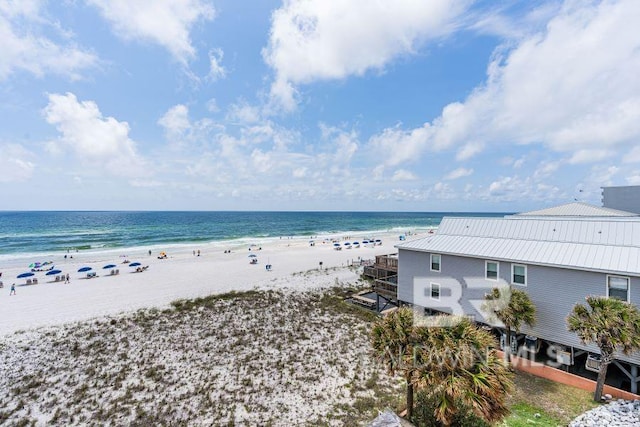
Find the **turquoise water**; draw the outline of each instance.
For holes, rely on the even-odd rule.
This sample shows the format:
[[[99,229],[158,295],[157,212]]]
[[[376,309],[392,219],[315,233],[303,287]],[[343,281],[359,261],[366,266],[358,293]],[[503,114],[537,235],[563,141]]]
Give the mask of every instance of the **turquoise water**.
[[[122,248],[148,248],[170,245],[187,245],[197,243],[221,243],[238,240],[291,237],[326,236],[347,233],[361,234],[394,231],[403,232],[424,230],[437,227],[443,216],[503,216],[505,213],[461,213],[449,212],[431,213],[401,212],[175,212],[114,212],[110,211],[82,212],[38,212],[0,212],[0,258],[29,255],[62,253],[68,250],[79,251],[101,251]]]

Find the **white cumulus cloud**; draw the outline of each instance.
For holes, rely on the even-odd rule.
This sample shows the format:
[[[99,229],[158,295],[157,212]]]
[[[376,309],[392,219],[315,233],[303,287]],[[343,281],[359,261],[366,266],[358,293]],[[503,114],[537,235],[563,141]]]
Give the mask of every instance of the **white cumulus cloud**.
[[[215,10],[209,3],[203,0],[165,0],[143,1],[117,0],[88,0],[89,3],[97,7],[105,19],[110,22],[116,35],[126,40],[140,40],[153,42],[167,49],[175,59],[184,64],[195,56],[196,51],[191,42],[190,31],[194,24],[201,20],[210,20],[214,18]]]
[[[112,117],[104,117],[94,101],[79,101],[73,93],[48,95],[49,102],[43,112],[47,122],[55,126],[60,133],[59,142],[70,149],[80,161],[93,170],[103,168],[108,172],[114,175],[125,176],[139,176],[146,175],[143,161],[138,155],[135,142],[129,138],[129,125],[125,122],[121,122]]]
[[[0,38],[2,45],[0,56],[0,80],[4,80],[16,72],[25,71],[38,77],[42,77],[46,74],[56,74],[65,76],[73,80],[80,79],[84,70],[98,66],[99,60],[95,54],[76,45],[71,37],[60,28],[59,24],[50,22],[40,15],[41,2],[33,0],[24,0],[20,1],[0,1]]]
[[[345,1],[337,0],[286,0],[283,6],[273,13],[268,46],[263,51],[263,58],[275,71],[275,80],[271,88],[272,96],[287,109],[295,108],[296,85],[326,79],[340,79],[353,75],[361,75],[370,70],[381,70],[392,60],[399,56],[414,53],[418,46],[429,40],[438,39],[455,29],[454,21],[465,9],[469,1],[432,0],[428,2],[412,0],[394,0],[380,1],[358,0]]]
[[[474,173],[473,169],[471,169],[461,168],[463,167],[453,170],[446,175],[444,179],[449,180],[453,180],[468,176],[469,176]]]
[[[542,144],[554,151],[569,154],[571,163],[596,162],[606,158],[613,149],[632,149],[640,136],[640,60],[640,33],[637,29],[637,18],[640,14],[640,2],[633,0],[595,2],[567,1],[542,29],[515,40],[509,40],[495,52],[488,69],[486,82],[476,88],[466,100],[446,105],[439,117],[415,129],[389,128],[370,139],[374,147],[388,150],[387,162],[398,163],[415,159],[429,150],[435,151],[459,147],[458,159],[462,160],[476,154],[484,147],[494,144]]]
[[[225,77],[226,75],[226,70],[222,64],[222,60],[224,56],[222,49],[217,48],[209,51],[209,64],[210,66],[209,77],[212,81],[216,81]]]
[[[404,169],[400,169],[396,171],[395,171],[391,179],[391,180],[395,182],[400,181],[410,181],[415,180],[417,179],[416,175],[409,171]]]
[[[3,173],[0,173],[0,182],[4,183],[26,181],[32,176],[35,166],[33,160],[33,154],[24,149],[23,147],[17,144],[4,144],[0,146],[0,169]]]
[[[158,120],[158,124],[164,128],[169,138],[181,138],[185,132],[189,130],[191,126],[188,115],[188,107],[182,104],[179,104],[172,107]]]

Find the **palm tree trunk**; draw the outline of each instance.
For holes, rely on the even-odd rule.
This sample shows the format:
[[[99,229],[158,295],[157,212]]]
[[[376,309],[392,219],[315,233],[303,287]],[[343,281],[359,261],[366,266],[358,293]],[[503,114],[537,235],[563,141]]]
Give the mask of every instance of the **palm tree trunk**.
[[[411,372],[407,372],[406,377],[407,388],[406,389],[406,394],[407,416],[407,420],[411,421],[413,414],[413,404],[414,392],[413,387],[412,376]]]
[[[509,366],[511,362],[511,330],[509,326],[506,326],[506,337],[505,341],[506,345],[506,349],[504,351],[504,357],[505,361]]]
[[[606,375],[609,363],[603,356],[601,359],[600,369],[598,373],[595,392],[594,397],[594,401],[601,402],[603,392],[603,388],[605,383]]]

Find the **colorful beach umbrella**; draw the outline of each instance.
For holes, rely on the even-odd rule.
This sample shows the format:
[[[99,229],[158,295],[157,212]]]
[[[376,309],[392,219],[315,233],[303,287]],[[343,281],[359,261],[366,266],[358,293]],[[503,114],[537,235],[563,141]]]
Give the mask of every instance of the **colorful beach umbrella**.
[[[26,272],[18,275],[17,278],[24,278],[34,276],[34,273],[32,272]]]
[[[86,272],[92,270],[92,267],[91,267],[86,266],[81,268],[77,271],[80,272]]]
[[[48,271],[45,275],[49,275],[47,276],[59,274],[63,271],[56,269]]]

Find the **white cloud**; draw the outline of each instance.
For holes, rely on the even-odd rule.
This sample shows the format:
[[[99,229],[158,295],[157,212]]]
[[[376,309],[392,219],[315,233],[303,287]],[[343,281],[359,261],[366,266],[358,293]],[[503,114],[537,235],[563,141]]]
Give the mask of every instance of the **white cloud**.
[[[229,106],[227,116],[227,120],[231,122],[246,124],[258,123],[261,119],[261,113],[259,109],[243,100],[241,100]]]
[[[590,163],[601,161],[614,155],[614,151],[603,149],[576,149],[569,160],[569,163],[573,164]]]
[[[156,0],[148,2],[124,0],[86,0],[91,4],[97,7],[105,19],[109,21],[113,27],[114,34],[126,40],[137,40],[150,41],[167,49],[175,59],[184,64],[194,57],[196,52],[191,42],[190,31],[194,24],[200,20],[213,20],[215,13],[214,8],[207,2],[203,0]]]
[[[438,199],[454,199],[458,196],[451,186],[447,183],[437,182],[433,187],[430,195]]]
[[[400,162],[418,158],[425,152],[461,147],[458,156],[464,158],[477,153],[482,144],[542,144],[554,151],[571,153],[571,163],[596,162],[606,158],[610,150],[633,147],[640,136],[640,81],[640,39],[636,17],[640,15],[640,2],[633,0],[586,2],[567,1],[558,13],[542,30],[516,40],[509,40],[495,52],[493,61],[489,64],[487,82],[475,89],[465,101],[444,106],[441,116],[413,130],[403,130],[398,127],[387,129],[370,139],[374,146],[388,150],[388,162]],[[410,138],[417,133],[420,138]]]
[[[557,186],[548,184],[540,181],[535,177],[527,177],[523,179],[518,176],[505,176],[495,180],[485,189],[478,190],[478,196],[486,200],[490,200],[495,203],[502,202],[509,202],[526,200],[530,202],[535,201],[549,205],[556,204],[561,200],[566,197]]]
[[[399,126],[385,129],[381,134],[372,136],[369,141],[372,148],[375,151],[384,159],[384,164],[390,166],[395,166],[408,161],[418,161],[421,153],[426,149],[432,135],[433,131],[429,124],[426,124],[422,127],[407,131],[402,130]]]
[[[484,144],[479,142],[469,142],[460,148],[456,154],[456,160],[461,161],[465,161],[482,152],[484,148]]]
[[[635,171],[633,175],[628,176],[626,180],[628,185],[640,185],[640,171]]]
[[[558,170],[562,163],[561,161],[544,161],[539,164],[537,168],[533,174],[534,179],[542,179],[550,176]]]
[[[416,175],[411,172],[407,170],[401,169],[397,170],[397,172],[396,170],[391,179],[393,182],[402,181],[412,181],[417,179]]]
[[[373,2],[366,0],[343,1],[339,0],[289,0],[273,13],[269,44],[263,51],[263,59],[275,70],[275,80],[271,88],[271,94],[287,109],[295,108],[296,92],[295,86],[319,80],[340,79],[353,75],[361,75],[370,70],[381,70],[392,60],[402,55],[413,54],[417,47],[429,40],[437,39],[449,33],[455,28],[454,21],[470,1],[462,0],[457,1],[435,0],[427,2],[404,0]]]
[[[332,164],[335,170],[348,164],[358,149],[358,134],[353,130],[348,132],[337,127],[332,127],[321,123],[320,127],[323,139],[329,141],[333,144],[334,150],[332,157]]]
[[[216,81],[226,76],[226,70],[221,64],[224,54],[222,50],[218,48],[219,49],[213,49],[209,51],[209,64],[210,66],[209,77],[212,81]]]
[[[164,128],[169,138],[181,138],[191,127],[191,123],[189,122],[188,111],[188,107],[182,104],[179,104],[172,107],[158,120],[158,124]]]
[[[2,144],[0,147],[0,172],[0,182],[5,183],[27,181],[32,175],[36,166],[31,159],[33,159],[34,155],[26,150],[21,146],[17,144]]]
[[[74,94],[68,93],[64,95],[56,94],[49,94],[49,103],[43,112],[47,122],[55,126],[60,133],[59,142],[73,151],[77,158],[91,171],[104,168],[108,172],[117,176],[143,176],[147,174],[144,167],[144,163],[136,151],[135,142],[129,138],[129,125],[125,122],[120,122],[112,117],[103,117],[96,103],[92,101],[79,102]]]
[[[304,167],[300,167],[293,170],[292,175],[295,178],[302,179],[306,177],[308,172],[308,168]]]
[[[469,176],[474,173],[473,169],[468,169],[460,167],[450,172],[446,175],[444,179],[449,180],[453,180],[468,176]]]
[[[218,112],[221,110],[220,109],[215,98],[210,98],[206,103],[206,107],[209,112],[214,113]]]
[[[635,146],[625,155],[623,157],[623,161],[626,163],[640,163],[640,146]]]
[[[0,56],[0,80],[6,79],[11,75],[21,70],[39,77],[49,74],[56,74],[65,76],[73,80],[81,79],[83,70],[97,66],[99,61],[96,55],[75,45],[69,34],[60,29],[58,24],[49,22],[40,15],[41,2],[32,0],[0,2],[0,40],[2,40],[2,52]],[[47,31],[60,41],[44,35]]]

